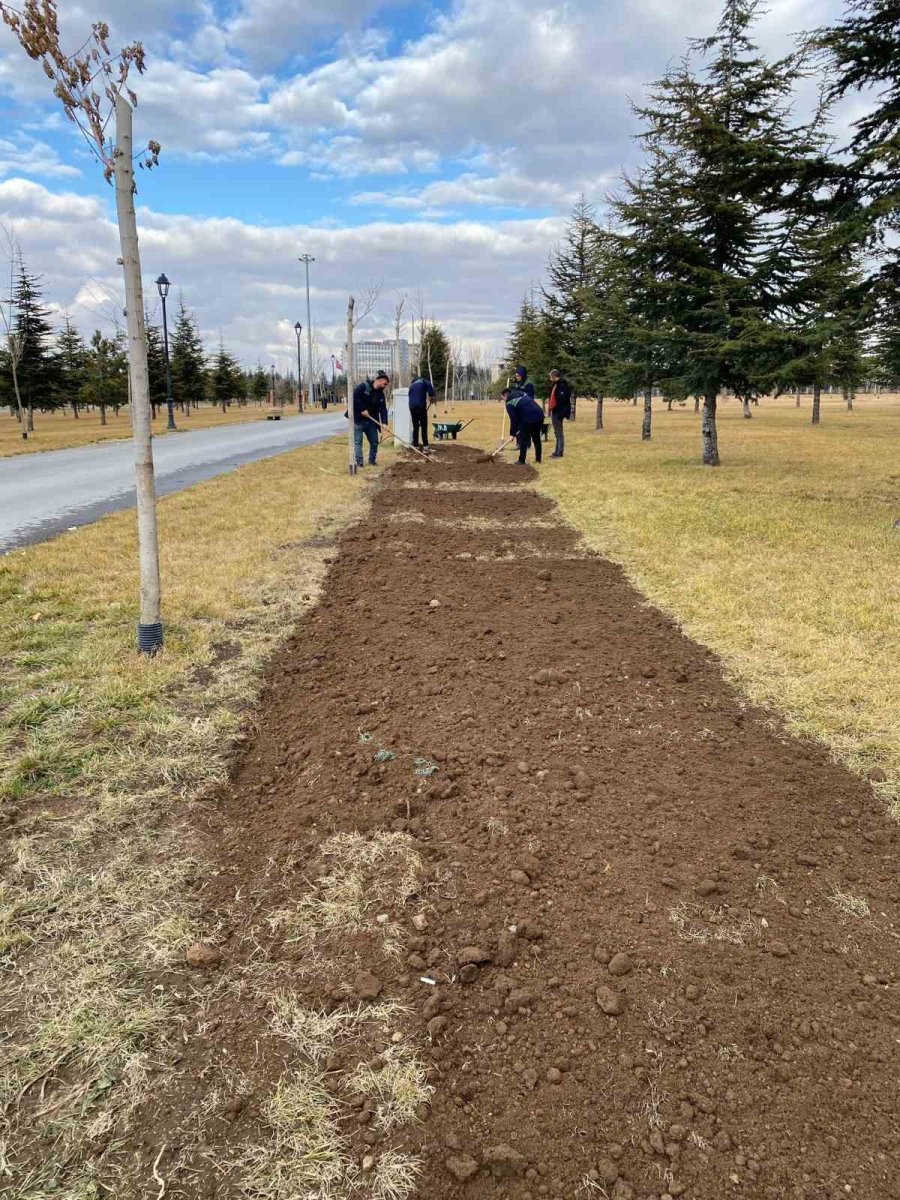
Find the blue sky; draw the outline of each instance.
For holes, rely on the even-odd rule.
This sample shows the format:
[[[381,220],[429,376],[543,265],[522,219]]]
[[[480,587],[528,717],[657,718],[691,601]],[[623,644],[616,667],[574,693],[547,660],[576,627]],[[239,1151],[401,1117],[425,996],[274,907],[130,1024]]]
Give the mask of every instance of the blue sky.
[[[137,80],[136,138],[163,143],[162,166],[140,180],[143,258],[149,281],[162,269],[181,286],[209,341],[222,334],[246,361],[290,355],[294,324],[305,304],[295,256],[307,248],[318,257],[313,274],[316,332],[323,358],[340,347],[347,293],[376,282],[383,295],[363,335],[386,336],[399,297],[442,321],[456,338],[498,353],[521,296],[537,280],[574,200],[582,192],[599,204],[623,168],[637,162],[630,103],[684,51],[687,39],[710,32],[719,12],[713,0],[448,0],[430,5],[364,0],[94,0],[63,0],[62,34],[74,47],[94,19],[110,23],[113,45],[139,37],[148,52],[148,72]],[[28,264],[43,275],[50,300],[85,326],[108,320],[120,294],[110,193],[48,94],[47,81],[4,31],[0,32],[0,219],[15,228]],[[772,0],[758,30],[761,43],[772,55],[787,51],[794,33],[832,19],[840,12],[840,0]]]

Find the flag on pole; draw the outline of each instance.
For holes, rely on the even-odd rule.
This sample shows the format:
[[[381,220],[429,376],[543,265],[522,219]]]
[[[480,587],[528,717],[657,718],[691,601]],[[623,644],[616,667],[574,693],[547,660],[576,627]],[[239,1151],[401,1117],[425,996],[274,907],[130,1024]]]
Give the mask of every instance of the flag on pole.
[[[335,365],[338,371],[343,371],[343,364],[339,361],[335,360]]]

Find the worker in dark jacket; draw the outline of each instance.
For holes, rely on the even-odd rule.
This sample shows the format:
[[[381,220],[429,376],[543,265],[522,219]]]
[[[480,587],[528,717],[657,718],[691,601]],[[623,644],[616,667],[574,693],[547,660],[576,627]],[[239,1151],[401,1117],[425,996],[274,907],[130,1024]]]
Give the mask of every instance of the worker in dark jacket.
[[[411,384],[409,390],[409,406],[412,422],[412,443],[413,447],[419,447],[421,433],[421,446],[425,449],[429,449],[428,432],[428,408],[435,403],[435,390],[430,380],[419,375]]]
[[[540,404],[522,388],[515,387],[506,391],[504,396],[510,420],[510,434],[517,439],[519,447],[518,465],[525,465],[528,447],[533,444],[537,463],[542,462],[542,445],[541,438],[544,414]]]
[[[385,392],[390,382],[386,373],[380,372],[373,381],[366,380],[354,389],[353,398],[354,441],[356,467],[363,467],[363,438],[367,438],[369,445],[369,466],[376,465],[379,434],[378,422],[387,426],[388,414]]]
[[[528,374],[527,370],[523,365],[516,368],[515,377],[515,388],[523,391],[533,399],[535,398],[535,389],[533,384],[528,381]]]
[[[560,458],[564,456],[565,438],[563,422],[571,418],[571,406],[572,392],[570,384],[562,376],[558,369],[550,372],[550,383],[551,387],[548,404],[548,408],[556,441],[555,449],[551,457]]]

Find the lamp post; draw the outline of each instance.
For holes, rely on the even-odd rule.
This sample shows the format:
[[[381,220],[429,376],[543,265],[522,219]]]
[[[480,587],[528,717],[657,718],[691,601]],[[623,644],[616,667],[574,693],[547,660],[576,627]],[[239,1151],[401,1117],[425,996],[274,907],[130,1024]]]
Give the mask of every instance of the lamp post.
[[[332,352],[331,356],[332,368],[332,388],[331,390],[332,402],[336,402],[336,375],[335,371],[336,365],[336,357]]]
[[[298,321],[294,327],[297,338],[298,387],[298,412],[303,413],[302,369],[301,354],[301,342],[302,324]]]
[[[305,264],[306,278],[307,324],[308,368],[308,376],[309,398],[311,407],[315,408],[315,388],[312,349],[312,333],[311,316],[309,270],[310,263],[315,262],[315,258],[306,252],[298,259]]]
[[[165,274],[161,274],[155,282],[162,302],[163,329],[164,339],[164,354],[166,375],[167,419],[167,430],[177,430],[174,416],[174,406],[168,337],[166,301],[171,285]]]
[[[276,402],[276,370],[274,362],[270,367],[271,373],[271,386],[272,404],[274,409]]]

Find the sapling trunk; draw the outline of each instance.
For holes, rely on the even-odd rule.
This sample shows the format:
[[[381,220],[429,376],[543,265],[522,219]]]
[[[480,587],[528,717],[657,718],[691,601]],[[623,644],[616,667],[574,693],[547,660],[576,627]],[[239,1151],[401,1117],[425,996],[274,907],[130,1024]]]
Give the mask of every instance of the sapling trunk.
[[[846,406],[848,411],[852,411],[854,406],[854,394],[852,388],[846,387],[843,389]]]
[[[601,430],[604,428],[603,421],[603,408],[604,400],[602,396],[597,398],[596,407],[596,413],[595,430]]]
[[[700,410],[700,397],[695,395],[694,400],[694,410],[695,414],[699,414]]]
[[[813,389],[812,418],[812,424],[816,425],[820,423],[820,408],[821,388],[819,383],[815,383]]]
[[[752,419],[752,414],[750,406],[750,401],[749,397],[743,397],[742,403],[743,417],[746,419]]]
[[[652,389],[648,387],[644,391],[644,399],[642,429],[642,440],[650,440],[652,435]],[[671,400],[669,403],[669,409],[671,412]]]
[[[140,580],[140,610],[139,647],[144,652],[152,654],[162,648],[161,599],[156,504],[146,336],[139,250],[134,200],[132,108],[120,93],[116,98],[116,125],[115,186],[121,257],[125,287],[129,371],[132,399],[131,412],[135,461]]]
[[[716,466],[720,465],[718,449],[716,420],[717,398],[717,392],[710,392],[705,394],[701,423],[703,450],[703,465]]]

